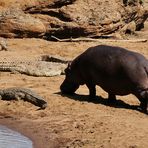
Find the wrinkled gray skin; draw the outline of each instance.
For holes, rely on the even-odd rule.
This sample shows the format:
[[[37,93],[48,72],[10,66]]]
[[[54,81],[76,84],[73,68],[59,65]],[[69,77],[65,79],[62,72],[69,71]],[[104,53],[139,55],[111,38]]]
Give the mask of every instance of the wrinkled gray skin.
[[[92,99],[96,97],[96,91],[95,86],[98,85],[105,90],[108,94],[108,98],[110,103],[116,102],[116,95],[121,95],[121,96],[130,94],[134,94],[139,100],[141,104],[140,103],[141,110],[148,113],[148,60],[142,55],[138,53],[126,50],[126,49],[118,47],[102,45],[97,46],[89,48],[83,53],[74,59],[68,66],[65,70],[66,77],[60,87],[62,94],[72,94],[78,89],[80,85],[86,84],[89,90],[89,98]]]

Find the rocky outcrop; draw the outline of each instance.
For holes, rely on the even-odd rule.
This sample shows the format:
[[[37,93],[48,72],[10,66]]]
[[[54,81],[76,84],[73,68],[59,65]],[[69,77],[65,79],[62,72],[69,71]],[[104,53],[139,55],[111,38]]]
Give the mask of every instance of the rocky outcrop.
[[[28,14],[26,14],[21,10],[18,8],[15,9],[13,8],[9,9],[5,9],[4,12],[3,10],[0,16],[0,36],[5,37],[10,37],[8,38],[17,37],[21,38],[24,37],[38,37],[43,36],[43,35],[46,31],[46,29],[44,25],[40,19],[35,18]]]
[[[82,36],[93,37],[98,37],[103,35],[107,35],[118,31],[124,33],[132,33],[136,30],[139,30],[144,27],[144,23],[148,16],[148,11],[144,8],[142,0],[104,0],[106,1],[98,0],[45,0],[47,1],[39,0],[33,0],[29,1],[27,0],[23,0],[17,1],[17,6],[15,0],[11,0],[11,5],[4,1],[5,0],[0,0],[1,7],[8,8],[0,11],[0,36],[7,37],[38,37],[48,39],[52,39],[52,35],[58,38],[68,38],[73,37],[73,38]],[[15,5],[17,9],[11,8]]]

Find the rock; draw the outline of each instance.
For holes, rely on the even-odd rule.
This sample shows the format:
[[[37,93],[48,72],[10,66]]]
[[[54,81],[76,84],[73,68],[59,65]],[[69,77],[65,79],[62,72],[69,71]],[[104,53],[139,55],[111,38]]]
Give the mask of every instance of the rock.
[[[26,14],[21,10],[19,8],[15,9],[16,8],[12,8],[10,9],[6,9],[0,13],[0,36],[5,37],[11,38],[13,37],[17,37],[21,38],[26,37],[38,37],[43,36],[43,35],[46,31],[46,29],[44,25],[40,20],[35,18],[28,14]]]
[[[15,0],[11,0],[11,8],[7,6],[7,10],[1,12],[0,23],[0,36],[11,37],[37,37],[44,38],[50,40],[52,35],[58,38],[63,38],[90,37],[97,37],[106,35],[124,30],[127,26],[131,26],[131,21],[135,26],[136,30],[140,30],[144,27],[144,23],[148,16],[148,12],[145,8],[142,0],[122,0],[124,1],[118,0],[104,0],[106,1],[98,0],[53,0],[45,0],[47,1],[39,0],[33,0],[31,1],[27,0],[23,0],[17,1],[17,5]],[[2,0],[2,7],[9,5],[7,1]],[[11,9],[12,5],[18,7],[19,9]],[[10,11],[14,11],[11,14]],[[126,33],[129,31],[123,31]]]
[[[134,33],[136,30],[136,23],[133,21],[129,23],[124,26],[120,31],[121,32],[124,34],[134,34]]]

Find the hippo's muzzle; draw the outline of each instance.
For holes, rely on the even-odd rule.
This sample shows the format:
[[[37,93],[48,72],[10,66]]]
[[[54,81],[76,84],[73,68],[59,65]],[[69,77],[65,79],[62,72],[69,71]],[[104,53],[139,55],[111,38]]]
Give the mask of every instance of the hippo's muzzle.
[[[74,93],[79,87],[79,85],[78,84],[70,83],[65,81],[61,84],[60,89],[63,94],[74,94]]]

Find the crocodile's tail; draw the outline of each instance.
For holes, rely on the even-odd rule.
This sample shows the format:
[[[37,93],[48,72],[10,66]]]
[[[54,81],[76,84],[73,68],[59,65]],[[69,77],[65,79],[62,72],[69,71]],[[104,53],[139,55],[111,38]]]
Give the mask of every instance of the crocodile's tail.
[[[25,97],[25,101],[29,102],[35,105],[40,107],[41,109],[45,109],[47,106],[47,102],[42,99],[39,99],[40,97],[33,96],[31,95],[32,96],[28,95]]]
[[[25,102],[26,101],[29,102],[35,105],[40,107],[41,109],[45,109],[47,106],[47,102],[42,99],[42,97],[41,97],[34,92],[30,90],[29,91],[29,95],[28,92],[24,91],[24,93],[26,93],[25,97],[23,98]]]
[[[45,109],[47,106],[47,102],[43,100],[39,99],[36,98],[36,100],[35,105],[39,106],[41,109]]]

